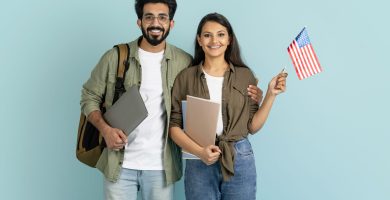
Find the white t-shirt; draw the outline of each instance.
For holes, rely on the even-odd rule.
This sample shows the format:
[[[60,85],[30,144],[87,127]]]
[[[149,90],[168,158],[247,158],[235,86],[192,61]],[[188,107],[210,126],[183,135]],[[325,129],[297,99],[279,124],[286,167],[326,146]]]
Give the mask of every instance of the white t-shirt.
[[[208,74],[203,70],[206,80],[209,92],[210,98],[210,100],[220,103],[221,106],[218,115],[217,130],[216,132],[218,136],[222,134],[223,132],[222,110],[222,89],[223,85],[224,77],[218,77],[212,76]]]
[[[147,52],[139,48],[138,50],[141,67],[141,80],[140,93],[146,106],[148,113],[147,117],[128,137],[128,145],[126,145],[123,166],[125,168],[139,170],[164,170],[163,161],[163,154],[164,134],[166,118],[166,112],[164,104],[162,82],[161,67],[164,51],[156,53]]]

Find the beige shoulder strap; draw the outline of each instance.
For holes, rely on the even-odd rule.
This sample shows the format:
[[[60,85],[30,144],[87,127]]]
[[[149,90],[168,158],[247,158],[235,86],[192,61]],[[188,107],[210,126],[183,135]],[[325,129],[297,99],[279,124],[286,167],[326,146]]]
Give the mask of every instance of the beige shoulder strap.
[[[125,71],[127,71],[126,66],[128,66],[129,51],[129,47],[128,44],[119,44],[115,46],[117,48],[118,52],[118,62],[117,77],[122,78],[124,77]]]

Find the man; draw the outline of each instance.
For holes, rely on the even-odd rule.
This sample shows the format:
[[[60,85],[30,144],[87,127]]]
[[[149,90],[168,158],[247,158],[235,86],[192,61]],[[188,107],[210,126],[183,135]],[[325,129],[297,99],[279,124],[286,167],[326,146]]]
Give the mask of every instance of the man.
[[[107,144],[96,166],[105,175],[104,188],[106,199],[128,200],[132,199],[136,200],[139,190],[143,200],[168,200],[173,198],[173,183],[179,180],[182,175],[181,151],[168,136],[168,128],[171,105],[171,91],[176,75],[183,69],[189,66],[192,59],[190,55],[175,46],[168,44],[165,40],[174,24],[173,18],[177,7],[175,0],[135,0],[135,8],[138,18],[137,23],[143,34],[136,40],[129,43],[130,48],[129,65],[124,84],[126,89],[133,85],[138,85],[149,115],[128,137],[122,131],[107,124],[103,118],[99,107],[104,93],[107,108],[111,107],[114,94],[118,52],[114,49],[108,50],[103,56],[92,72],[88,81],[83,85],[81,103],[82,110],[89,120],[102,134]],[[261,91],[257,89],[250,89],[252,98],[261,99]]]

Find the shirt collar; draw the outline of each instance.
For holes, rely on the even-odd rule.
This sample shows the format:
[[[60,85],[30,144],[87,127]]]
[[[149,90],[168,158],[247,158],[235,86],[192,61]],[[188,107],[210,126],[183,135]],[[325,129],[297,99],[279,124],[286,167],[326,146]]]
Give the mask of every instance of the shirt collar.
[[[203,60],[197,67],[197,76],[202,77],[200,76],[204,76],[204,73],[202,69],[203,67]],[[235,73],[235,67],[230,61],[229,64],[230,72]]]

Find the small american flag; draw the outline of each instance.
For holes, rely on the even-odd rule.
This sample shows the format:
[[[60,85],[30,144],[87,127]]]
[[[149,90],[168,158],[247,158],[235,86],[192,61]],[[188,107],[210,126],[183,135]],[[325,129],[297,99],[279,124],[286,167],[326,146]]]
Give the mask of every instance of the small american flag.
[[[301,80],[305,78],[309,77],[322,71],[320,64],[312,46],[309,39],[308,34],[306,30],[306,26],[302,30],[289,46],[287,49],[289,54],[291,58],[297,74],[299,79]]]

